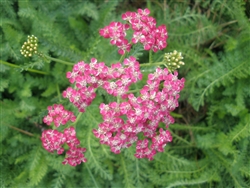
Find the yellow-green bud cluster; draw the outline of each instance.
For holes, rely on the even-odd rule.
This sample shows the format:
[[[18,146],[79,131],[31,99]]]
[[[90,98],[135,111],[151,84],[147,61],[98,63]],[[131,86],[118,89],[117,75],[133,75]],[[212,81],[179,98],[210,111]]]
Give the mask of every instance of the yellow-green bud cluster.
[[[38,41],[37,36],[36,38],[33,34],[32,36],[28,36],[28,40],[25,42],[24,43],[20,51],[22,55],[24,55],[26,57],[30,57],[34,54],[37,54]]]
[[[166,64],[169,70],[172,72],[177,69],[181,67],[179,66],[186,64],[182,61],[183,57],[181,52],[177,52],[175,49],[174,51],[169,53],[165,53],[164,58],[164,62],[166,62]]]

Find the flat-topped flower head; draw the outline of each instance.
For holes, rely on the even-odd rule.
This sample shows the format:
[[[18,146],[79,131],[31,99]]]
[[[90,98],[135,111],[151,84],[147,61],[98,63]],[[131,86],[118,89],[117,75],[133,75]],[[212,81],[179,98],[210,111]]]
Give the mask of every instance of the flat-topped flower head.
[[[106,104],[102,103],[100,106],[100,112],[103,118],[103,123],[100,123],[98,129],[93,131],[95,136],[100,139],[101,144],[105,144],[109,146],[111,151],[116,154],[120,153],[123,148],[130,147],[135,142],[137,142],[135,157],[140,158],[147,158],[151,161],[157,152],[163,152],[167,143],[173,141],[169,131],[159,127],[160,122],[165,124],[166,129],[168,128],[170,124],[174,123],[174,118],[170,114],[178,105],[179,92],[183,89],[185,79],[177,79],[177,72],[172,73],[166,69],[157,68],[153,74],[149,74],[148,77],[147,83],[140,91],[141,95],[137,97],[131,93],[124,97],[122,103],[113,102]],[[118,88],[124,84],[126,84],[129,77],[122,77],[125,81],[117,82],[108,82],[106,87],[110,87],[110,89]],[[136,60],[133,56],[124,60],[124,64],[127,68],[136,67]],[[145,139],[143,141],[138,139],[138,136],[141,132]],[[114,84],[115,88],[112,88],[112,83]],[[113,89],[112,92],[116,92]]]
[[[47,125],[51,125],[51,123],[54,123],[55,126],[58,127],[61,125],[65,125],[68,121],[74,122],[76,119],[76,118],[73,113],[73,112],[66,110],[65,110],[63,105],[59,104],[54,104],[53,106],[49,106],[48,109],[48,115],[43,118],[43,122],[47,124]]]
[[[150,16],[150,9],[138,9],[137,12],[127,12],[122,15],[122,19],[127,23],[117,22],[113,22],[98,31],[102,37],[110,39],[110,44],[118,47],[118,53],[122,56],[120,62],[114,63],[107,67],[104,62],[100,62],[95,58],[91,58],[89,62],[80,61],[72,67],[72,71],[67,72],[66,76],[72,85],[63,91],[62,96],[67,99],[78,109],[79,114],[85,112],[87,107],[91,105],[97,94],[104,95],[95,100],[98,102],[102,97],[108,104],[100,103],[99,108],[103,120],[93,131],[94,136],[99,139],[101,144],[108,145],[112,153],[119,154],[125,148],[130,148],[135,142],[136,148],[134,156],[137,158],[146,158],[152,161],[157,152],[163,152],[166,145],[173,140],[169,129],[169,124],[173,124],[175,120],[169,113],[178,107],[179,92],[184,88],[185,78],[178,79],[178,72],[174,70],[183,64],[181,54],[176,51],[165,54],[163,62],[155,63],[160,66],[163,65],[169,67],[164,69],[157,67],[153,73],[147,73],[148,77],[141,85],[136,83],[142,79],[143,75],[141,71],[140,66],[150,65],[155,66],[151,59],[149,64],[140,65],[135,56],[130,56],[125,53],[132,51],[131,50],[134,44],[139,43],[143,46],[144,50],[156,52],[166,48],[168,36],[166,25],[157,26],[156,19]],[[67,164],[74,166],[87,161],[84,155],[86,148],[80,147],[80,141],[76,136],[75,123],[70,127],[66,128],[62,133],[55,130],[47,130],[43,132],[41,139],[43,143],[43,147],[50,152],[56,151],[60,154],[64,153],[64,148],[68,148],[63,164]],[[44,117],[43,122],[49,125],[53,123],[57,127],[65,124],[69,121],[73,122],[77,119],[72,112],[68,111],[61,105],[48,106],[48,115]],[[106,97],[99,88],[103,89],[110,95],[116,97],[116,101],[110,101],[111,98]],[[127,35],[129,29],[133,31]],[[131,85],[134,89],[129,91]],[[144,69],[151,72],[152,69]]]
[[[45,149],[50,152],[54,152],[54,150],[57,151],[58,154],[62,154],[64,150],[62,146],[65,143],[66,139],[63,133],[60,132],[56,130],[44,130],[41,137],[42,144]]]
[[[105,38],[110,38],[110,44],[118,46],[118,53],[123,56],[125,53],[130,51],[133,44],[140,42],[143,46],[145,50],[151,50],[155,52],[162,49],[166,48],[167,44],[166,40],[167,40],[168,36],[166,26],[162,25],[156,28],[156,20],[152,17],[149,16],[150,12],[148,8],[144,9],[138,9],[137,12],[131,12],[129,11],[123,14],[122,15],[122,19],[126,21],[129,24],[123,24],[120,22],[112,22],[107,26],[99,30],[99,34]],[[125,30],[132,29],[133,33],[131,39],[126,39],[127,34]]]
[[[75,166],[82,163],[87,161],[83,153],[86,152],[86,148],[84,148],[80,147],[80,141],[77,139],[75,129],[74,127],[70,127],[66,129],[65,129],[63,133],[56,130],[44,130],[41,137],[42,144],[45,149],[50,152],[58,151],[56,153],[60,155],[64,153],[64,149],[63,145],[66,144],[69,146],[69,150],[66,152],[66,156],[62,164],[68,164],[72,166]]]

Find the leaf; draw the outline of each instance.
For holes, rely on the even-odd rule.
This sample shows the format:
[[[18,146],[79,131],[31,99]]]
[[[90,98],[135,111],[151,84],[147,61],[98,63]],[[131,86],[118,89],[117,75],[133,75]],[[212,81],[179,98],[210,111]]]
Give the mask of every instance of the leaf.
[[[228,134],[229,138],[231,141],[232,142],[237,141],[235,142],[239,142],[241,139],[246,138],[250,135],[250,115],[249,113],[245,115],[245,116],[239,124],[235,126],[233,130]]]
[[[7,88],[9,84],[9,81],[6,79],[2,79],[0,83],[0,92],[3,92],[5,88]]]
[[[0,67],[0,72],[4,73],[5,72],[10,69],[9,67],[1,63],[3,62],[0,61],[1,62]]]
[[[34,186],[34,185],[38,185],[46,174],[48,169],[47,162],[45,158],[46,157],[41,157],[38,161],[38,162],[34,168],[32,168],[29,174],[30,180],[29,185]]]
[[[48,83],[48,86],[46,90],[42,93],[41,92],[41,96],[46,97],[48,97],[55,93],[56,93],[56,88],[55,83]]]
[[[79,8],[76,11],[76,13],[82,15],[86,15],[96,20],[97,20],[99,15],[98,14],[97,8],[95,4],[90,2],[87,2],[87,1],[81,6],[76,7]]]

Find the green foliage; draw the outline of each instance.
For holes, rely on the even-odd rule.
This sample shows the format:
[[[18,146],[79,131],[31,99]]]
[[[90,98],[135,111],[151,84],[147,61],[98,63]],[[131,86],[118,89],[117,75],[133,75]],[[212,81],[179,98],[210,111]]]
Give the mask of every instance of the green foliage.
[[[250,132],[250,83],[250,64],[249,59],[250,43],[249,2],[242,0],[231,1],[225,0],[217,0],[209,1],[199,0],[189,1],[163,0],[149,1],[100,1],[96,0],[74,1],[65,0],[57,1],[14,0],[9,1],[0,1],[1,20],[0,27],[1,43],[0,52],[1,56],[0,65],[0,156],[0,183],[1,187],[109,187],[178,187],[183,188],[194,187],[250,187],[250,181],[250,148],[249,138]],[[133,155],[135,151],[135,146],[125,150],[118,155],[113,154],[107,146],[101,145],[92,132],[102,120],[98,107],[101,102],[109,102],[117,99],[107,95],[105,91],[98,89],[96,98],[93,102],[81,116],[76,125],[77,135],[81,142],[81,146],[87,148],[86,155],[88,162],[76,167],[61,164],[64,157],[55,153],[49,153],[43,149],[40,139],[42,131],[48,127],[42,123],[42,118],[47,114],[46,107],[55,103],[62,103],[69,109],[77,113],[76,109],[61,97],[61,92],[68,87],[69,83],[65,76],[66,72],[71,70],[73,64],[82,60],[88,63],[93,56],[109,65],[118,62],[120,58],[115,47],[108,44],[108,40],[99,37],[98,30],[113,21],[121,20],[120,15],[128,10],[135,11],[138,7],[143,8],[148,7],[151,11],[151,15],[157,18],[158,25],[166,24],[169,36],[167,48],[151,57],[153,62],[161,61],[165,52],[176,50],[183,53],[185,65],[179,71],[179,77],[185,77],[186,81],[184,90],[181,94],[179,108],[175,111],[176,117],[176,123],[170,126],[173,142],[167,145],[163,153],[158,153],[153,161],[142,159],[136,159]],[[44,59],[37,56],[25,59],[20,52],[21,47],[27,36],[34,34],[39,40],[39,50],[45,55]],[[148,63],[149,55],[141,50],[139,45],[130,53],[137,54],[140,63]],[[70,65],[56,62],[45,57],[49,56],[73,63]],[[147,75],[153,69],[143,67],[144,81]],[[132,89],[141,89],[142,83],[132,85]]]

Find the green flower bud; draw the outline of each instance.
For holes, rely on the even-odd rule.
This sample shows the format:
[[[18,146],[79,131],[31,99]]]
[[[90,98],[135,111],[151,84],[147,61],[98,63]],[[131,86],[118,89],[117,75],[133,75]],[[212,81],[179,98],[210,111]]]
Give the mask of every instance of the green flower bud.
[[[169,53],[165,53],[164,58],[164,60],[162,61],[166,62],[168,69],[172,72],[181,67],[181,65],[182,65],[186,64],[182,61],[180,61],[184,58],[183,57],[181,52],[177,52],[175,49],[174,51]]]
[[[24,54],[24,57],[29,57],[27,56],[31,57],[34,53],[37,54],[38,41],[37,37],[36,37],[33,35],[26,37],[28,38],[26,42],[24,42],[20,51],[23,56]]]

